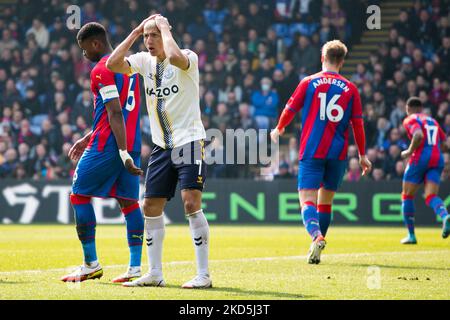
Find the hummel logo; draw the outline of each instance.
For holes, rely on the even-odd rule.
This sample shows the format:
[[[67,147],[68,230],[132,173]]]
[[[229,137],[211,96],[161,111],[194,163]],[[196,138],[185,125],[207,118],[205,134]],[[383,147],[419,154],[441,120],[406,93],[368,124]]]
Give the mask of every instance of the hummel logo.
[[[197,238],[194,238],[194,243],[196,246],[200,246],[202,243],[202,238],[201,236]]]
[[[152,73],[148,74],[147,76],[150,80],[154,80],[153,75]]]
[[[151,239],[146,239],[147,246],[151,246],[153,243],[153,238],[149,238]]]

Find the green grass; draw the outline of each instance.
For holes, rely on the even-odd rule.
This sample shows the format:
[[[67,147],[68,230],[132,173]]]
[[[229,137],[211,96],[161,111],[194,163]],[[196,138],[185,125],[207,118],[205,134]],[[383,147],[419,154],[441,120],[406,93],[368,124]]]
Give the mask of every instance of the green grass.
[[[419,228],[417,232],[419,244],[415,246],[403,246],[398,241],[406,234],[403,228],[332,227],[327,238],[328,243],[320,265],[308,265],[304,258],[309,246],[309,240],[303,227],[211,226],[211,270],[214,286],[212,290],[182,290],[179,286],[195,274],[192,246],[188,226],[168,226],[163,256],[166,288],[126,288],[110,283],[112,278],[125,271],[128,257],[124,226],[98,226],[97,231],[97,247],[100,260],[104,268],[104,275],[101,280],[89,281],[76,285],[62,283],[59,278],[81,262],[81,249],[73,226],[12,226],[0,226],[0,299],[259,299],[450,299],[450,239],[442,240],[438,228]],[[369,289],[368,284],[374,284],[371,266],[377,266],[380,273],[380,289]],[[142,262],[147,262],[145,249]]]

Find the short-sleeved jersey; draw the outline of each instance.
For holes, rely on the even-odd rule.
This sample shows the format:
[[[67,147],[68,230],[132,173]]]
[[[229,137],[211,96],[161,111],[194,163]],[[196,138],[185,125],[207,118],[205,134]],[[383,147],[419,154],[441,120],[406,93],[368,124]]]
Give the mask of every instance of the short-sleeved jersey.
[[[181,50],[189,58],[189,66],[187,70],[183,70],[170,64],[168,58],[158,64],[157,59],[148,52],[142,52],[132,55],[127,58],[132,74],[140,73],[144,79],[146,100],[153,143],[165,149],[170,149],[198,140],[205,139],[206,135],[204,127],[201,119],[199,91],[199,81],[198,58],[196,54],[189,50]]]
[[[91,72],[91,88],[94,98],[94,108],[93,115],[94,119],[93,126],[93,133],[89,143],[88,148],[100,151],[118,151],[117,144],[109,123],[106,104],[113,99],[119,99],[122,110],[126,128],[127,147],[128,151],[141,152],[140,115],[140,104],[139,81],[138,76],[128,76],[114,73],[106,68],[106,62],[109,56],[104,56],[96,65]]]
[[[337,73],[323,71],[305,78],[301,81],[294,93],[287,103],[286,107],[295,112],[301,111],[302,125],[299,153],[299,159],[332,159],[345,160],[347,156],[349,129],[349,125],[353,119],[362,118],[362,109],[360,95],[355,85],[348,80]]]
[[[445,141],[445,134],[435,119],[425,114],[417,113],[419,114],[413,114],[409,116],[403,121],[403,125],[406,130],[408,136],[411,140],[416,131],[422,131],[424,138],[419,147],[414,152],[408,163],[425,165],[430,168],[443,166],[444,162],[442,153],[440,148],[442,142]]]

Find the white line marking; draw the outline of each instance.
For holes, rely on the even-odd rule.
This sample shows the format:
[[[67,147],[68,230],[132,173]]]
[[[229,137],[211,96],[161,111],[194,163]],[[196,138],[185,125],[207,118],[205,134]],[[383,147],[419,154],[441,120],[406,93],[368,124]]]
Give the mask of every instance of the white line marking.
[[[409,251],[389,252],[357,253],[324,254],[323,257],[328,258],[342,258],[340,257],[355,258],[369,256],[384,256],[399,255],[422,254],[450,253],[450,250],[433,250],[429,251]],[[306,254],[301,256],[289,256],[267,257],[241,258],[229,259],[210,260],[210,263],[251,262],[285,260],[297,260],[306,259]],[[0,272],[0,276],[20,274],[36,274],[52,272],[68,272],[72,267],[66,268],[51,269],[39,270],[20,270]],[[195,264],[194,260],[190,261],[175,261],[163,263],[166,266],[174,266]],[[125,268],[129,265],[121,264],[123,265],[115,265],[103,266],[103,269],[108,269]],[[142,267],[147,267],[147,264],[143,264]]]

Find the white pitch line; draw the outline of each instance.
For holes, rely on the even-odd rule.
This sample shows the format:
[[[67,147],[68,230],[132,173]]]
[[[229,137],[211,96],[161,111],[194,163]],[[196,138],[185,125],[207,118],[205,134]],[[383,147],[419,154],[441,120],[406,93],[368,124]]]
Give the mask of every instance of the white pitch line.
[[[324,254],[323,257],[330,258],[338,258],[342,257],[355,258],[369,256],[382,256],[399,255],[422,254],[450,253],[450,250],[433,250],[429,251],[415,251],[381,252],[367,253],[369,252],[361,253],[346,253],[328,254]],[[288,256],[266,257],[243,258],[229,259],[210,260],[210,263],[222,263],[245,262],[271,261],[282,260],[297,260],[306,259],[306,254],[301,256]],[[36,274],[52,272],[66,272],[73,269],[69,268],[48,269],[40,270],[21,270],[0,272],[0,276],[20,274]],[[166,266],[173,266],[194,264],[196,262],[192,261],[175,261],[162,263]],[[115,265],[103,266],[103,269],[108,269],[125,268],[129,265],[122,264],[120,265]],[[141,266],[146,267],[146,263]]]

